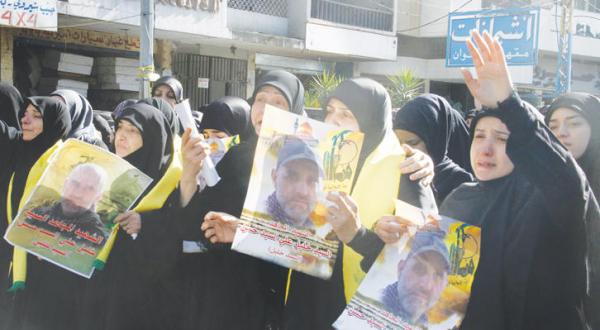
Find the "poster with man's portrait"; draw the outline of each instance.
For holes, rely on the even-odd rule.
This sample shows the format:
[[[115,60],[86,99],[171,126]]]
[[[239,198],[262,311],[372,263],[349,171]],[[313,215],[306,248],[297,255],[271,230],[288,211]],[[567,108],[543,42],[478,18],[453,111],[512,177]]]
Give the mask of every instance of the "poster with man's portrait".
[[[426,215],[421,210],[398,200],[395,213],[415,223],[400,239],[397,243],[386,245],[369,271],[354,296],[333,326],[338,329],[434,329],[443,330],[458,329],[465,313],[470,294],[475,272],[479,262],[480,252],[480,228],[444,217]],[[428,217],[435,217],[434,221],[428,221]]]
[[[232,245],[232,249],[299,271],[322,278],[330,278],[337,253],[338,241],[330,225],[326,222],[327,208],[330,202],[326,198],[328,192],[335,191],[350,193],[364,134],[347,130],[267,106],[264,115],[254,159],[248,191],[242,214],[242,223],[238,228]]]
[[[69,139],[51,156],[49,164],[28,199],[7,230],[4,237],[10,244],[22,248],[28,252],[89,279],[94,271],[93,265],[99,252],[105,245],[111,234],[114,225],[113,221],[117,215],[129,209],[142,193],[151,183],[152,179],[116,155],[99,148],[75,139]]]

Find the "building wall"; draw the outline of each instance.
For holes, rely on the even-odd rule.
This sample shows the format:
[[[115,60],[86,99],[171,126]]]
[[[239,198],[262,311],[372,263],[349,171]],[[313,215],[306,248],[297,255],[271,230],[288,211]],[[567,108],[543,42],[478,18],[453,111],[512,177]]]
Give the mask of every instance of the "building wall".
[[[444,63],[447,28],[447,19],[443,19],[438,22],[410,32],[399,32],[408,28],[408,21],[414,22],[416,15],[420,15],[416,25],[422,25],[444,15],[460,6],[464,1],[451,1],[433,0],[429,1],[409,0],[400,0],[398,7],[398,56],[395,62],[365,62],[357,64],[362,74],[389,75],[406,68],[413,70],[418,77],[432,81],[463,82],[459,69],[446,68]],[[577,10],[574,13],[574,23],[572,79],[572,90],[596,93],[600,94],[600,13]],[[519,67],[510,67],[514,82],[521,87],[528,87],[546,92],[553,91],[557,62],[556,58],[557,46],[557,24],[561,17],[556,15],[553,4],[539,0],[534,0],[531,5],[542,5],[540,20],[539,43],[540,54],[537,66]],[[459,11],[481,10],[481,1],[475,1]]]
[[[287,18],[257,13],[236,9],[228,8],[227,13],[227,23],[230,30],[237,31],[259,32],[272,35],[287,36],[288,34],[288,20]]]
[[[216,13],[200,10],[189,9],[160,3],[155,3],[155,33],[161,30],[165,31],[208,36],[216,38],[231,38],[231,33],[227,26],[227,6],[222,6]],[[119,24],[134,26],[139,26],[140,0],[69,0],[69,2],[58,1],[58,10],[60,14],[76,17],[89,18],[103,20],[118,20]],[[104,29],[110,31],[111,27],[108,24],[104,26],[100,24],[96,27],[100,30]]]

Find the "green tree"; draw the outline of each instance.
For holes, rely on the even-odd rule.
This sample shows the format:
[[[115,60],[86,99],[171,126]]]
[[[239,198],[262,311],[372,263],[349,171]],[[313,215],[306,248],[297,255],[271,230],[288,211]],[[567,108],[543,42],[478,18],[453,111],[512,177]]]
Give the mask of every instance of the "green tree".
[[[305,92],[305,106],[311,108],[320,108],[322,103],[325,99],[343,80],[343,78],[338,76],[333,72],[323,71],[321,74],[313,76],[309,84],[308,88]]]
[[[400,108],[411,99],[421,94],[424,81],[416,77],[411,69],[404,69],[396,74],[387,77],[390,83],[387,88],[389,94],[394,108]]]

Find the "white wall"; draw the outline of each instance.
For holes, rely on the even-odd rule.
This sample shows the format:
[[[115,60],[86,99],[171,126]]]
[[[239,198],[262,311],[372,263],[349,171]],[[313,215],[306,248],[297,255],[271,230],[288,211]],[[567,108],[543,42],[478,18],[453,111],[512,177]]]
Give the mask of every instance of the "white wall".
[[[544,51],[557,52],[558,48],[557,33],[554,8],[542,10],[540,22],[540,31],[539,48]],[[572,49],[574,57],[583,56],[591,58],[596,58],[600,57],[600,39],[574,35],[572,42]],[[600,34],[600,14],[597,13],[575,10],[573,21],[573,31],[575,31],[577,23],[584,24],[590,26],[591,30],[594,34]],[[560,25],[560,11],[557,20]]]
[[[218,13],[211,13],[207,12],[157,4],[155,8],[155,28],[158,30],[187,33],[219,38],[231,38],[231,33],[227,27],[227,8],[226,4],[220,8]],[[58,8],[60,14],[68,15],[78,17],[110,21],[116,21],[119,23],[134,26],[139,26],[140,18],[140,1],[134,0],[69,0],[69,2],[58,1]],[[110,30],[110,26],[105,26],[103,30]],[[120,32],[118,28],[114,26],[115,32]]]
[[[455,10],[463,5],[468,0],[429,0],[425,1],[421,0],[415,0],[421,3],[421,12],[419,25],[424,25]],[[436,22],[423,27],[419,30],[418,35],[424,37],[444,37],[447,35],[448,23],[448,19],[446,17]],[[474,0],[459,10],[460,12],[477,10],[481,10],[481,0]]]
[[[236,9],[228,8],[227,13],[227,23],[230,30],[235,31],[241,31],[256,32],[274,35],[287,36],[288,34],[288,18],[273,16]]]
[[[388,35],[334,26],[328,24],[308,23],[306,26],[306,38],[305,43],[308,50],[351,56],[357,56],[375,59],[379,59],[392,60],[396,58],[397,50],[397,37],[393,34]]]

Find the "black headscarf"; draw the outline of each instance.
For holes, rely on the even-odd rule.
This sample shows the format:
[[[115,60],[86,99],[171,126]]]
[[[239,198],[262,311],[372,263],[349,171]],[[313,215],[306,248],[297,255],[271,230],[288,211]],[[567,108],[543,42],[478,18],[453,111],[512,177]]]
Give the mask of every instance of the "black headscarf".
[[[405,104],[396,114],[394,120],[394,129],[400,129],[412,132],[420,137],[426,145],[430,156],[436,165],[442,162],[448,157],[461,167],[467,169],[469,168],[469,129],[459,112],[451,107],[450,105],[444,98],[434,94],[425,94],[417,97]]]
[[[71,129],[66,138],[71,138],[80,139],[86,141],[95,140],[95,129],[93,123],[93,111],[92,107],[86,98],[82,96],[78,93],[72,90],[60,89],[51,93],[50,96],[58,96],[63,99],[69,111],[71,118]]]
[[[283,70],[271,70],[273,71],[268,71],[261,75],[257,82],[253,95],[249,103],[252,104],[254,99],[261,88],[268,85],[277,88],[284,96],[288,102],[290,112],[301,115],[304,113],[304,88],[300,80],[295,75]]]
[[[598,201],[600,197],[600,99],[593,95],[586,93],[567,93],[555,99],[549,107],[545,117],[546,124],[548,124],[555,110],[559,108],[568,108],[578,113],[587,120],[591,128],[591,134],[589,143],[584,153],[577,160],[578,164],[584,171]]]
[[[0,120],[4,121],[8,126],[13,127],[20,129],[20,123],[19,119],[18,114],[23,104],[23,100],[21,95],[19,91],[12,85],[4,82],[0,82],[0,104],[2,108],[0,110]]]
[[[115,108],[111,114],[113,120],[116,120],[121,114],[125,108],[132,105],[137,103],[139,101],[135,99],[126,99],[118,104]]]
[[[205,241],[206,245],[215,249],[203,255],[202,273],[210,287],[219,287],[219,290],[198,290],[197,294],[202,296],[213,305],[215,311],[201,317],[204,329],[254,329],[265,328],[266,318],[278,318],[282,307],[287,270],[276,265],[243,255]],[[223,158],[215,167],[222,179],[214,186],[206,188],[196,195],[185,209],[182,221],[177,224],[185,227],[180,230],[185,240],[204,240],[203,236],[196,230],[208,211],[225,212],[240,217],[249,184],[257,141],[254,128],[250,125],[247,138],[242,137],[241,143],[230,148]],[[281,70],[266,72],[258,79],[253,98],[262,86],[273,86],[281,92],[289,103],[290,112],[301,115],[303,113],[304,89],[300,81],[292,74]],[[235,318],[231,317],[229,310],[245,310],[243,314]]]
[[[154,183],[162,177],[166,170],[173,154],[173,139],[169,123],[162,113],[153,107],[142,103],[139,103],[126,107],[116,121],[116,126],[122,120],[126,120],[138,129],[142,135],[143,143],[143,147],[123,158],[146,174],[155,180]]]
[[[19,113],[19,118],[22,118],[28,105],[32,105],[43,115],[43,131],[37,137],[30,141],[24,143],[28,149],[36,151],[38,158],[46,150],[55,144],[60,139],[66,138],[71,129],[71,122],[68,108],[61,102],[50,97],[30,97],[25,100],[24,105]]]
[[[216,100],[207,105],[203,106],[200,110],[203,114],[202,120],[200,124],[200,130],[209,129],[215,129],[224,132],[230,136],[239,135],[245,133],[248,128],[250,122],[250,118],[249,114],[250,110],[250,106],[245,100],[238,97],[226,96]]]
[[[95,112],[93,119],[93,123],[97,131],[99,131],[102,137],[102,140],[106,146],[112,146],[114,138],[114,132],[109,123],[107,119],[106,119],[101,115]]]
[[[353,78],[344,81],[332,92],[328,99],[324,104],[328,103],[330,99],[335,98],[344,103],[351,111],[357,120],[359,125],[360,131],[365,135],[357,167],[358,174],[367,157],[373,152],[383,139],[387,130],[391,130],[391,100],[385,88],[377,82],[368,78]]]
[[[452,108],[444,98],[433,94],[424,94],[410,101],[395,114],[393,125],[394,129],[408,130],[421,138],[427,147],[428,152],[434,163],[435,169],[435,174],[433,183],[438,203],[441,203],[450,192],[461,184],[472,180],[470,173],[469,153],[470,139],[468,126],[458,111]]]
[[[177,103],[183,101],[183,88],[181,82],[175,78],[171,76],[163,76],[156,81],[152,89],[152,93],[154,96],[154,92],[156,88],[162,85],[168,86],[173,92]]]
[[[183,133],[182,128],[180,121],[173,108],[167,101],[162,98],[158,97],[153,97],[140,100],[138,103],[146,104],[152,106],[160,111],[165,117],[169,123],[171,130],[174,135],[180,135]]]
[[[57,142],[66,137],[71,127],[71,122],[68,109],[62,102],[50,97],[28,97],[25,101],[19,113],[19,119],[24,116],[26,108],[31,104],[43,115],[43,131],[31,141],[25,141],[21,140],[17,147],[12,168],[15,171],[12,195],[12,204],[13,210],[17,210],[29,171],[33,165],[44,152],[50,148]]]

